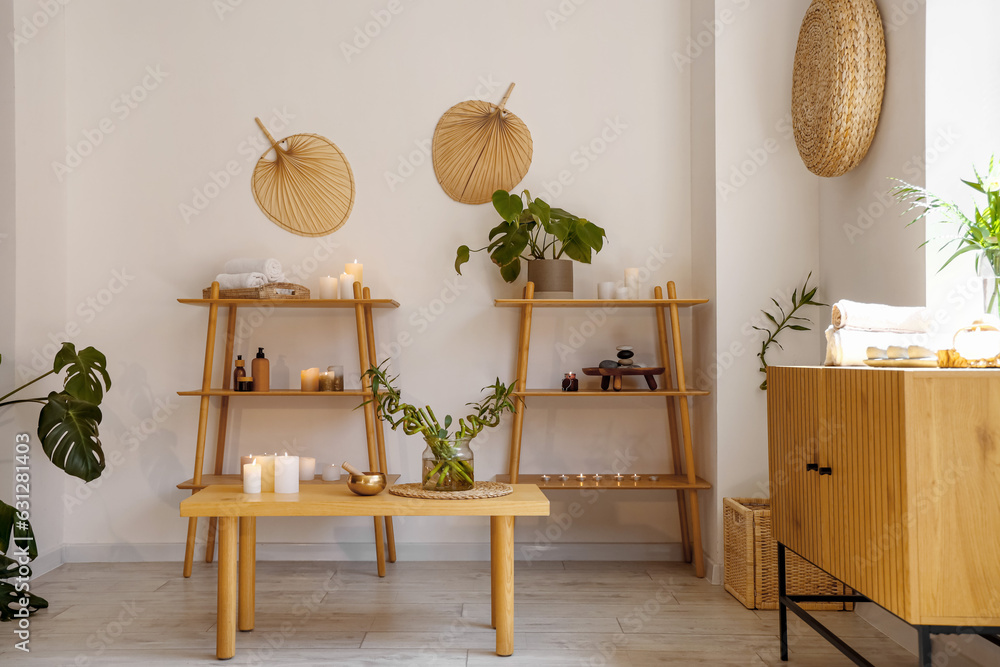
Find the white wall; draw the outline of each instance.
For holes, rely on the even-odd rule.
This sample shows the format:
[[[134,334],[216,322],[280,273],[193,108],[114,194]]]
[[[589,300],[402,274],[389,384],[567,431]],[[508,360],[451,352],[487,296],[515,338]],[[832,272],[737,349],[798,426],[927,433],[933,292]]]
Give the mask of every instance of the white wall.
[[[107,354],[114,383],[106,401],[102,437],[110,462],[103,478],[86,487],[70,479],[64,499],[52,494],[56,512],[67,502],[63,540],[77,557],[178,558],[186,523],[177,517],[178,481],[191,476],[198,402],[174,394],[199,385],[207,310],[176,304],[177,297],[196,296],[230,256],[276,256],[311,288],[357,256],[375,296],[396,298],[402,308],[376,316],[380,356],[392,351],[406,396],[457,411],[495,377],[513,376],[516,311],[493,308],[492,298],[517,295],[524,279],[508,287],[483,257],[476,257],[460,279],[453,274],[454,248],[483,239],[494,218],[489,208],[456,204],[442,192],[425,157],[414,152],[415,171],[391,189],[386,179],[428,138],[441,114],[454,103],[480,95],[497,102],[511,80],[518,84],[507,106],[524,119],[534,135],[534,161],[522,186],[605,226],[610,242],[593,265],[576,267],[577,295],[592,296],[595,284],[668,253],[650,282],[677,281],[680,293],[690,295],[689,77],[670,61],[689,33],[688,3],[588,3],[563,16],[557,2],[401,2],[402,10],[349,63],[341,48],[388,6],[383,2],[334,3],[313,1],[244,3],[220,17],[211,3],[96,0],[67,6],[65,21],[54,21],[27,45],[35,50],[18,61],[19,144],[34,148],[19,157],[19,254],[24,276],[52,286],[51,299],[18,302],[19,364],[29,364],[38,340],[76,324],[78,345],[94,345]],[[261,140],[253,116],[259,115],[277,135],[311,131],[329,137],[348,155],[358,187],[354,210],[345,227],[325,239],[307,239],[284,232],[260,214],[248,189],[255,154],[247,142]],[[528,408],[523,471],[610,470],[620,455],[635,454],[634,469],[659,470],[668,467],[661,401],[640,399],[630,403],[537,401]],[[365,458],[362,421],[352,401],[235,400],[226,468],[234,471],[240,452],[283,449],[329,462]],[[605,494],[597,504],[575,493],[553,494],[554,518],[579,501],[586,511],[565,528],[543,532],[556,519],[518,521],[519,540],[536,546],[607,543],[616,557],[672,555],[679,537],[672,493]],[[272,361],[272,386],[288,386],[300,368],[337,363],[358,367],[350,314],[286,311],[266,317],[237,343],[245,357],[262,344]],[[616,345],[632,343],[641,359],[653,360],[655,322],[643,313],[617,314],[565,358],[555,344],[574,346],[587,313],[539,313],[528,384],[554,387],[563,373],[611,356]],[[262,542],[344,544],[349,554],[371,557],[369,520],[264,522]],[[423,543],[472,543],[483,556],[488,530],[478,520],[396,520],[400,548]],[[422,444],[390,431],[387,435],[390,466],[411,481],[417,477]],[[485,479],[506,469],[509,423],[477,447],[478,472]],[[240,172],[217,195],[211,180],[232,160]],[[207,191],[213,198],[186,220],[180,209]],[[572,182],[560,192],[552,185],[564,170]],[[51,163],[69,165],[60,184]],[[77,164],[67,147],[87,154]],[[273,110],[290,117],[283,129]]]

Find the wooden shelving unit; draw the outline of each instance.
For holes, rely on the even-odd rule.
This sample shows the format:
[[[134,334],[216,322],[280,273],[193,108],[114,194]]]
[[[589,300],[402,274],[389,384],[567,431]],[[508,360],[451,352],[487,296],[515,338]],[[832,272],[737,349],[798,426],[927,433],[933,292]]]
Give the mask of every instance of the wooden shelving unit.
[[[565,473],[567,480],[559,480],[560,473],[549,473],[550,479],[544,480],[540,474],[520,475],[520,462],[525,408],[524,401],[517,401],[512,431],[508,475],[498,476],[497,480],[515,483],[532,483],[549,490],[592,488],[625,490],[648,489],[677,490],[684,557],[687,562],[694,562],[697,577],[705,577],[697,491],[712,488],[709,483],[696,475],[688,401],[688,397],[709,395],[707,391],[689,389],[686,384],[680,334],[679,309],[707,303],[708,299],[678,299],[674,282],[667,283],[668,298],[663,298],[662,288],[657,286],[654,291],[655,298],[634,300],[564,299],[543,300],[534,298],[534,285],[530,282],[525,286],[523,299],[495,299],[495,307],[512,307],[520,309],[515,394],[523,398],[536,397],[578,398],[583,397],[634,398],[662,397],[666,403],[673,470],[667,473],[639,473],[641,479],[634,481],[629,477],[617,481],[612,473],[597,481],[590,475],[584,480],[578,480],[575,473]],[[629,390],[623,391],[588,391],[564,392],[558,389],[528,389],[526,384],[533,313],[535,308],[597,308],[601,307],[630,308],[654,308],[656,315],[660,363],[666,370],[662,387],[654,391]],[[670,341],[667,332],[668,313],[670,324]]]
[[[209,311],[207,337],[201,389],[181,391],[177,395],[200,398],[199,423],[193,477],[178,484],[178,488],[194,492],[212,484],[239,483],[239,474],[223,475],[223,466],[230,402],[232,398],[260,399],[277,397],[303,399],[321,398],[334,399],[349,397],[355,400],[372,396],[370,383],[363,374],[370,365],[377,365],[374,340],[373,309],[397,308],[400,304],[390,299],[372,299],[368,288],[363,288],[356,282],[354,286],[354,299],[219,299],[219,284],[213,283],[210,299],[177,299],[182,304],[207,307]],[[333,392],[305,392],[298,390],[277,390],[266,392],[237,392],[232,389],[233,355],[238,309],[258,307],[348,309],[354,309],[362,389]],[[369,470],[387,472],[384,435],[381,421],[376,419],[373,405],[369,402],[364,408]],[[392,518],[387,516],[374,518],[377,569],[379,576],[385,576],[386,549],[390,563],[396,559]],[[218,316],[221,307],[228,308],[222,387],[212,387]],[[213,473],[205,474],[204,470],[208,420],[212,398],[219,398],[219,417]],[[192,571],[197,522],[197,517],[189,518],[183,575],[190,578]],[[210,518],[207,540],[206,561],[211,562],[214,558],[217,518]],[[398,479],[398,475],[388,475],[391,481]]]

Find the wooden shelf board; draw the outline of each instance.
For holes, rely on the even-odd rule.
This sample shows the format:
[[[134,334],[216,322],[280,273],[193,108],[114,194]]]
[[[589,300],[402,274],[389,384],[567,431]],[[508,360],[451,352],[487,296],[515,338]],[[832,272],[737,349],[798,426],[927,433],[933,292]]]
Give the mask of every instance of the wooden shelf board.
[[[263,306],[283,308],[339,308],[344,309],[353,308],[358,304],[369,305],[373,308],[399,308],[399,303],[391,299],[227,299],[221,298],[219,299],[176,299],[179,303],[188,305],[207,306],[214,304],[221,306],[234,306],[259,307]]]
[[[678,307],[689,307],[701,304],[708,303],[708,299],[647,299],[625,300],[577,299],[494,299],[495,307],[517,307],[528,305],[545,308],[584,308],[607,307],[656,307],[674,305]]]
[[[213,388],[206,392],[200,390],[182,391],[176,392],[180,396],[225,396],[248,397],[265,397],[269,396],[290,397],[332,397],[345,396],[362,397],[371,396],[371,393],[361,390],[328,391],[318,392],[306,392],[299,390],[273,390],[266,392],[238,392],[234,390],[226,390],[219,388]]]
[[[653,397],[678,396],[708,396],[710,392],[702,390],[687,390],[682,392],[677,390],[659,390],[654,391],[639,389],[616,391],[611,390],[605,391],[599,390],[582,390],[574,392],[568,392],[556,389],[528,389],[522,392],[514,392],[514,395],[523,396],[550,396],[554,397],[583,396],[593,397],[602,396]]]
[[[192,490],[199,490],[211,485],[226,485],[241,484],[240,474],[232,474],[214,475],[204,474],[200,485],[194,485],[193,478],[177,484],[177,489]],[[316,475],[313,481],[300,481],[300,484],[345,484],[348,476],[345,472],[337,482],[329,482],[322,479],[322,475]],[[389,485],[393,484],[399,479],[400,475],[396,474],[387,475]]]
[[[569,479],[564,481],[559,479],[560,473],[553,473],[550,480],[543,481],[540,474],[519,474],[517,483],[534,484],[543,489],[618,489],[622,490],[679,489],[710,489],[712,484],[701,478],[697,478],[694,484],[689,483],[686,475],[681,475],[654,473],[640,473],[641,479],[637,481],[632,480],[627,474],[622,481],[615,480],[613,473],[602,473],[601,481],[595,481],[592,474],[586,474],[587,479],[583,482],[575,478],[580,473],[565,473]],[[496,475],[496,482],[509,482],[510,475]],[[659,477],[656,481],[650,480],[650,475]]]

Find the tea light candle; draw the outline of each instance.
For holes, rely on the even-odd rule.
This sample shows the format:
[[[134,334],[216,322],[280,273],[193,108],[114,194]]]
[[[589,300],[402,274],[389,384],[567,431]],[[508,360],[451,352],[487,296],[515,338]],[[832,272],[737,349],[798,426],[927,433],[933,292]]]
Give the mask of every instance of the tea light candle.
[[[261,466],[261,492],[266,493],[274,493],[274,463],[275,455],[265,455],[257,457],[258,464]]]
[[[582,473],[576,476],[576,478],[577,480],[581,481],[585,481],[586,479],[586,475]]]
[[[250,463],[247,463],[242,466],[243,486],[243,493],[248,494],[257,494],[261,493],[262,483],[262,473],[261,466],[252,460]]]
[[[335,464],[329,464],[323,467],[322,479],[325,481],[338,481],[340,478],[340,467]]]
[[[551,476],[547,474],[542,474],[540,478],[543,482],[547,482],[551,480]]]
[[[615,282],[600,282],[598,285],[598,299],[603,300],[610,300],[615,298]]]
[[[301,370],[301,390],[304,392],[315,392],[319,391],[319,368],[311,368],[306,370]]]
[[[637,473],[631,476],[634,482],[635,481],[639,481],[641,478],[641,476]]]
[[[252,455],[241,456],[240,471],[241,477],[241,481],[243,478],[243,468],[246,464],[253,463],[256,457]]]
[[[629,291],[627,287],[620,287],[616,289],[615,296],[616,300],[625,300],[629,299]]]
[[[595,474],[594,476],[594,480],[599,482],[600,481],[601,481],[603,477],[599,474]]]
[[[328,371],[324,371],[319,374],[318,383],[318,390],[322,392],[330,392],[334,391],[334,374]]]
[[[628,299],[636,299],[640,298],[640,293],[639,268],[625,268],[625,284],[628,294]]]
[[[352,275],[345,272],[340,275],[339,280],[339,290],[341,299],[354,299],[353,284],[354,280]]]
[[[623,480],[625,476],[620,473],[619,473],[615,475],[614,474],[614,479],[619,482]]]
[[[320,299],[338,299],[338,292],[339,282],[337,277],[330,276],[320,277]]]
[[[565,474],[561,474],[558,478],[562,481],[566,481],[568,480],[568,476]]]
[[[649,477],[650,481],[656,482],[660,478],[656,475],[652,475]]]
[[[299,461],[297,456],[290,456],[286,454],[274,457],[274,492],[278,494],[296,494],[299,490]]]
[[[315,475],[316,458],[312,457],[299,457],[298,461],[299,465],[299,481],[309,481],[314,479]]]
[[[353,282],[363,283],[363,264],[357,262],[356,258],[354,262],[345,264],[345,273],[350,274],[353,278]]]

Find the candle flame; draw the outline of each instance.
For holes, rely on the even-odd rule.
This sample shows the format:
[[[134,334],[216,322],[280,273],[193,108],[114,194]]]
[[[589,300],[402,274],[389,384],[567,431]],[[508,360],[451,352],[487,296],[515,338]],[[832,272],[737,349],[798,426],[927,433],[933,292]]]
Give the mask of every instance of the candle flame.
[[[355,258],[354,262],[352,262],[356,264],[357,262],[357,258]]]
[[[256,458],[254,458],[252,462],[253,465],[256,465]]]

